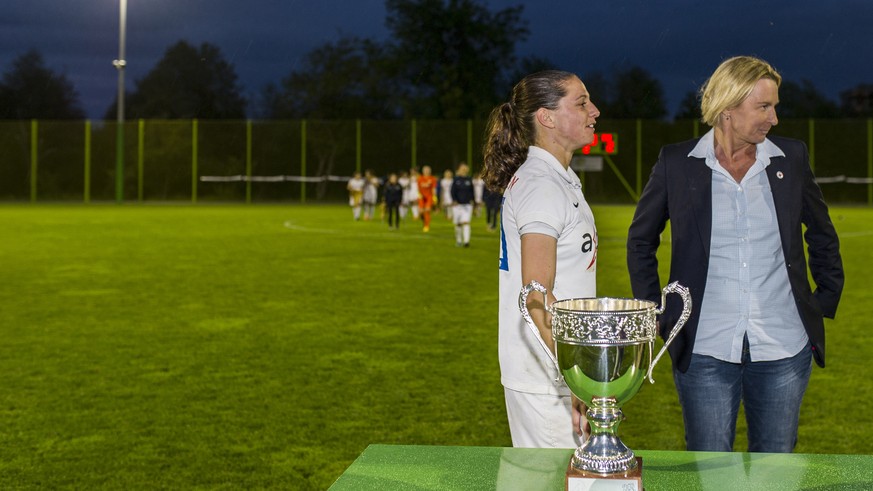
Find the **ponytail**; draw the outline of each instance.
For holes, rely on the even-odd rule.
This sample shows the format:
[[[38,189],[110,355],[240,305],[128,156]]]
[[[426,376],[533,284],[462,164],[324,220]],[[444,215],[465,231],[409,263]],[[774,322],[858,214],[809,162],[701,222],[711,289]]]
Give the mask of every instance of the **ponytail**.
[[[494,192],[503,192],[511,177],[526,159],[529,143],[525,137],[523,125],[517,119],[512,103],[503,103],[492,110],[487,123],[483,153],[484,166],[482,178],[487,188]]]

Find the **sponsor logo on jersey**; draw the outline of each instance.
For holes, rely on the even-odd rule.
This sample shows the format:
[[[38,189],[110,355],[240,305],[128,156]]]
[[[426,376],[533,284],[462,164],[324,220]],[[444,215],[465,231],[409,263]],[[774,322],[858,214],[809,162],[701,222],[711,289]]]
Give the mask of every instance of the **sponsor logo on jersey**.
[[[596,266],[597,252],[597,236],[595,231],[594,235],[586,232],[583,236],[583,243],[581,247],[581,252],[584,254],[592,253],[592,258],[586,269],[586,270],[590,271]]]

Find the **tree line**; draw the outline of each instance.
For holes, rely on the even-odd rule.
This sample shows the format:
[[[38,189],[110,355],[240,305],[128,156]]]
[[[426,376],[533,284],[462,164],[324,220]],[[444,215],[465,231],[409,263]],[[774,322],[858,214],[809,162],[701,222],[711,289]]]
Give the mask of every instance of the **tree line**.
[[[517,57],[516,46],[530,35],[521,5],[493,11],[476,0],[385,0],[389,38],[385,42],[349,35],[315,48],[280,81],[263,87],[253,101],[245,98],[232,62],[228,62],[218,47],[207,42],[195,47],[183,39],[168,47],[163,56],[125,97],[126,115],[132,119],[243,119],[250,115],[262,119],[483,119],[493,107],[506,99],[513,83],[527,73],[559,66],[544,57]],[[75,88],[66,76],[48,68],[40,51],[28,51],[13,61],[0,78],[0,119],[84,119],[84,113]],[[669,116],[662,84],[642,67],[633,66],[607,73],[597,72],[584,74],[584,80],[604,115],[611,119],[633,118],[663,119]],[[789,118],[873,117],[872,108],[850,104],[847,90],[840,105],[825,97],[808,79],[797,82],[784,80],[780,92],[779,116]],[[672,116],[677,119],[699,118],[698,94],[688,91]],[[106,110],[105,119],[115,119],[117,100]],[[869,86],[858,85],[855,90],[871,90]]]

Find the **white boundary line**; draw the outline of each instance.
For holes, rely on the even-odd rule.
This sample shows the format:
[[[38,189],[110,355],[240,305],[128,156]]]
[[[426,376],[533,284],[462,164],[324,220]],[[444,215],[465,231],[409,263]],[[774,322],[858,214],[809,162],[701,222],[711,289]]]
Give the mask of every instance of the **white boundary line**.
[[[295,225],[292,221],[288,220],[283,223],[284,227],[291,230],[310,233],[314,233],[337,234],[342,233],[342,231],[331,229],[318,229],[305,227],[297,225]]]
[[[420,232],[416,235],[402,234],[396,231],[392,232],[387,231],[375,232],[347,229],[339,230],[307,227],[295,224],[292,220],[287,220],[282,224],[286,229],[306,233],[313,233],[332,234],[362,236],[383,238],[421,239],[426,240],[431,240],[434,236]],[[387,227],[387,223],[382,225]]]
[[[392,232],[385,231],[379,232],[371,232],[359,230],[346,229],[340,230],[308,227],[299,225],[290,220],[286,220],[283,224],[283,227],[290,230],[307,233],[336,234],[375,237],[390,237],[394,238],[399,237],[405,239],[420,239],[429,240],[434,236],[422,233],[414,235],[404,234],[398,234],[396,231]],[[873,230],[865,230],[863,231],[838,233],[838,238],[858,238],[862,237],[873,236]],[[670,243],[671,241],[669,234],[663,234],[661,238],[661,243]],[[606,242],[611,242],[617,240],[616,238],[604,237],[600,239]]]

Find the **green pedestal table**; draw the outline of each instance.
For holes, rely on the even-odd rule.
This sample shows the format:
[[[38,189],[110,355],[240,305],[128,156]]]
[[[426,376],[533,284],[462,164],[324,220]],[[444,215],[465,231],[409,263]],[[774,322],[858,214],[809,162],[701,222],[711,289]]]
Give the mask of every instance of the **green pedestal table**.
[[[330,491],[408,490],[564,490],[565,473],[572,449],[524,449],[518,448],[385,445],[374,444],[367,447],[331,487]],[[831,490],[873,490],[873,456],[863,455],[732,453],[636,450],[636,454],[643,458],[643,485],[647,491],[670,490],[684,491],[699,490],[801,490],[808,491]]]

